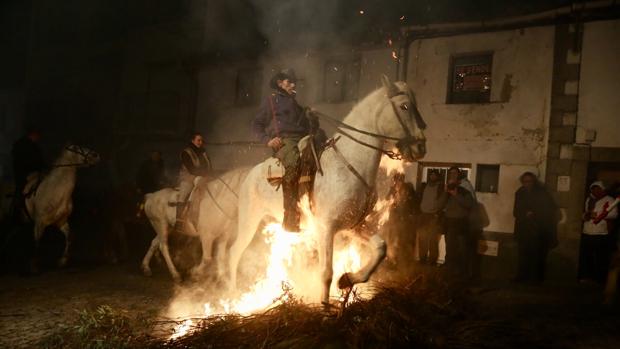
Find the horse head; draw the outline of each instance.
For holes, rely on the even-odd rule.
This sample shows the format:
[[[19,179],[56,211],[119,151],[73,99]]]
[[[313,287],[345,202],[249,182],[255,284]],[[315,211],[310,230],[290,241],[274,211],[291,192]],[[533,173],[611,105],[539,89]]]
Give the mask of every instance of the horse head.
[[[427,127],[418,109],[414,94],[405,82],[391,82],[387,76],[383,75],[381,79],[386,94],[387,100],[380,110],[378,117],[378,126],[381,134],[398,139],[395,144],[398,151],[403,160],[410,162],[418,160],[424,157],[426,153],[426,141],[423,130]]]
[[[64,149],[65,155],[62,157],[67,157],[70,163],[76,166],[90,166],[95,164],[100,161],[100,155],[96,152],[89,149],[85,147],[74,144],[68,144]]]

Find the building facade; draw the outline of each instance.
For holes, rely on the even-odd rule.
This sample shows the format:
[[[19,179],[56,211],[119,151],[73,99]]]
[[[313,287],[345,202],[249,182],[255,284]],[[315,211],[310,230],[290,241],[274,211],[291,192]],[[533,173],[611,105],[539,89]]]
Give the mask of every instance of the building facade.
[[[617,93],[620,76],[614,66],[618,58],[619,20],[605,20],[574,25],[568,24],[525,26],[508,29],[467,33],[425,36],[421,32],[398,50],[391,46],[346,48],[341,51],[323,51],[269,55],[261,59],[201,69],[196,126],[205,130],[210,141],[251,140],[250,125],[261,98],[269,93],[267,82],[274,72],[283,68],[294,68],[299,78],[298,101],[329,115],[343,118],[356,102],[380,85],[380,74],[406,80],[416,95],[420,111],[429,127],[426,131],[428,153],[424,159],[406,168],[409,181],[420,184],[430,168],[444,169],[455,164],[466,171],[489,218],[489,224],[485,229],[485,239],[499,243],[498,256],[489,258],[489,263],[501,264],[497,271],[504,273],[514,268],[513,211],[514,193],[520,187],[519,176],[527,170],[536,173],[552,194],[561,210],[559,229],[560,246],[551,253],[551,274],[560,277],[574,277],[581,229],[581,215],[587,183],[597,177],[610,182],[619,181],[620,148]],[[254,147],[212,146],[210,150],[216,166],[222,169],[255,164],[270,154],[268,150]]]

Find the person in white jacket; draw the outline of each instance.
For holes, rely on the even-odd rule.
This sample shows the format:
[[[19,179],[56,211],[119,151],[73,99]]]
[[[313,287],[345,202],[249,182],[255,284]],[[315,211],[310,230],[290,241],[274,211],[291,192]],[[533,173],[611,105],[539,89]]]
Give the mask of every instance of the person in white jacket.
[[[590,186],[590,194],[586,200],[585,204],[583,232],[581,236],[579,268],[578,277],[580,281],[594,281],[604,283],[608,269],[610,256],[614,246],[613,246],[609,233],[613,227],[613,225],[618,214],[616,206],[610,210],[606,218],[595,224],[596,217],[611,206],[615,199],[607,194],[605,190],[605,185],[600,181],[595,181]]]

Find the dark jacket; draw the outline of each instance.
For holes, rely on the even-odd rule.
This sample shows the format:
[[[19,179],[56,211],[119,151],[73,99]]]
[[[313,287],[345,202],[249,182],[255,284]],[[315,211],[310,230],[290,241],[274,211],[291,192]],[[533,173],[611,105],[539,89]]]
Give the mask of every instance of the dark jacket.
[[[193,181],[196,176],[206,176],[211,169],[211,162],[204,148],[199,148],[191,143],[180,153],[181,160],[180,181]]]
[[[515,218],[515,224],[514,233],[517,240],[534,236],[542,236],[548,247],[554,247],[557,243],[556,227],[557,221],[557,207],[550,194],[540,185],[536,185],[531,190],[521,187],[515,194],[515,201],[513,210],[513,214]],[[526,216],[528,211],[534,212],[531,217]]]
[[[310,124],[308,118],[305,117],[304,109],[298,104],[294,97],[282,91],[279,90],[263,100],[258,113],[255,117],[252,123],[252,129],[257,139],[266,144],[274,137],[279,136],[284,138],[289,137],[302,137],[310,133]]]
[[[456,188],[457,190],[457,195],[453,196],[449,194],[445,195],[445,199],[444,216],[447,218],[465,218],[469,217],[470,211],[474,206],[475,201],[471,193],[467,190],[460,186]]]
[[[46,167],[41,149],[38,144],[34,142],[28,137],[23,137],[14,143],[12,150],[13,164],[13,171],[17,190],[21,191],[25,185],[28,175],[34,172],[40,172]]]

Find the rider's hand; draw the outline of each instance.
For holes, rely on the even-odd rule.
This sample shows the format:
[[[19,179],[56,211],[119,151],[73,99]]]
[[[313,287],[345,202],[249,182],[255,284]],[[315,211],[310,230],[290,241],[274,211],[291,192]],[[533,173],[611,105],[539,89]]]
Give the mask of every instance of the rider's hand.
[[[267,144],[267,146],[271,147],[272,149],[277,150],[282,146],[282,141],[280,137],[273,137]]]

